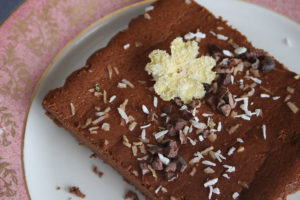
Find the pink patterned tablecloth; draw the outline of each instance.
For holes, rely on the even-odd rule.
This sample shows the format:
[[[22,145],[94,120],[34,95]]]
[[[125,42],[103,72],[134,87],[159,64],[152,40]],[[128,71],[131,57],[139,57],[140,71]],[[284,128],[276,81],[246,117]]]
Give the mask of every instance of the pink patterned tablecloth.
[[[28,199],[23,175],[21,155],[21,150],[24,122],[27,110],[33,90],[45,69],[53,59],[58,52],[64,47],[66,43],[77,35],[83,29],[98,19],[110,13],[115,10],[140,0],[27,0],[12,13],[0,27],[0,199],[20,199],[24,200]],[[299,0],[250,0],[250,1],[278,11],[299,22],[300,22],[300,4]]]

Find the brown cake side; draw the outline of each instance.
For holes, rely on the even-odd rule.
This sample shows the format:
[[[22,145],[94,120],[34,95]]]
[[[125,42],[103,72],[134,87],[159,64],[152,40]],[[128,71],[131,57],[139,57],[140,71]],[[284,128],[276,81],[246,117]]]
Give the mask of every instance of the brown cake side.
[[[194,3],[189,4],[182,0],[162,0],[154,4],[154,9],[131,21],[128,29],[121,32],[114,37],[105,48],[94,53],[88,60],[85,67],[74,72],[67,79],[63,87],[50,91],[43,101],[43,106],[51,118],[57,121],[81,143],[93,150],[98,156],[117,170],[130,183],[151,199],[207,199],[211,188],[203,186],[209,180],[219,179],[212,187],[221,191],[213,190],[212,199],[231,199],[237,195],[239,199],[282,199],[299,188],[300,156],[299,148],[300,112],[291,112],[292,105],[300,106],[298,98],[300,86],[300,82],[295,78],[296,74],[287,70],[282,64],[275,60],[275,68],[269,72],[263,72],[262,66],[266,64],[266,57],[271,58],[265,53],[254,48],[241,33],[227,25],[222,19],[216,18],[204,8]],[[228,117],[218,111],[214,111],[206,101],[210,96],[214,96],[213,91],[209,91],[206,99],[201,101],[201,107],[196,109],[198,113],[193,118],[205,123],[210,119],[211,131],[201,132],[194,126],[192,132],[180,137],[170,135],[170,130],[164,139],[168,138],[177,143],[179,156],[186,161],[188,166],[178,165],[178,160],[172,158],[168,159],[177,163],[174,173],[166,173],[167,165],[161,170],[151,171],[153,167],[158,169],[161,161],[157,157],[157,146],[155,151],[149,144],[162,146],[161,141],[157,141],[152,133],[158,133],[161,127],[172,129],[176,123],[166,122],[166,117],[159,117],[170,105],[173,109],[169,115],[173,121],[186,117],[175,103],[162,101],[152,89],[153,83],[144,68],[149,61],[148,56],[153,49],[163,49],[169,51],[171,41],[179,36],[183,37],[189,32],[195,33],[198,29],[207,36],[199,42],[199,56],[204,55],[220,56],[218,50],[212,50],[211,45],[234,52],[236,44],[247,49],[254,56],[243,54],[235,57],[251,66],[244,66],[244,70],[235,74],[233,83],[226,86],[237,99],[248,94],[249,110],[262,109],[258,116],[252,116],[250,121],[235,116],[245,113],[240,107],[243,101],[239,101]],[[121,118],[117,108],[128,99],[125,111],[132,120],[127,124]],[[146,128],[146,140],[141,140],[142,125],[152,124]],[[189,162],[195,158],[196,151],[204,157],[198,162]],[[217,160],[215,155],[218,149],[226,159]],[[146,165],[147,174],[142,175],[140,164]],[[142,110],[142,104],[147,107],[151,114],[145,114]],[[220,122],[222,126],[220,132],[212,132]],[[154,96],[158,97],[158,107],[153,106]],[[266,125],[266,138],[263,137],[262,125]],[[218,79],[220,86],[225,86],[220,80],[224,74],[220,74]],[[227,40],[218,37],[215,33],[227,36]],[[188,118],[185,122],[187,126],[192,127]],[[110,104],[109,101],[114,94],[116,97]],[[187,144],[181,144],[183,138],[187,140]],[[200,134],[204,137],[204,141],[199,141]],[[217,166],[208,166],[209,162],[202,161],[209,161]],[[206,113],[214,114],[207,118]],[[154,112],[158,117],[153,119]],[[259,69],[255,69],[256,62]],[[212,120],[216,124],[213,128]],[[130,82],[122,81],[124,78]],[[221,53],[221,57],[227,57]],[[94,120],[94,124],[88,123]]]

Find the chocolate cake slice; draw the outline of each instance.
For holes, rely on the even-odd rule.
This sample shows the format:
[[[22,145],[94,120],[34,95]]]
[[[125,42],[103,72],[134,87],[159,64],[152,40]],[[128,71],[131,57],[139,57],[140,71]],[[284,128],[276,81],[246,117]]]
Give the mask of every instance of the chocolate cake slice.
[[[127,181],[138,189],[149,199],[183,200],[210,199],[272,200],[277,199],[286,199],[287,195],[298,190],[300,185],[300,126],[299,97],[300,83],[298,75],[286,69],[281,63],[264,51],[253,47],[246,37],[231,27],[222,18],[217,18],[206,9],[191,1],[179,0],[161,0],[146,8],[146,14],[130,21],[129,28],[115,35],[106,47],[94,53],[87,61],[85,66],[70,75],[63,86],[49,92],[42,102],[49,117],[67,130],[81,143],[87,146],[122,175]]]

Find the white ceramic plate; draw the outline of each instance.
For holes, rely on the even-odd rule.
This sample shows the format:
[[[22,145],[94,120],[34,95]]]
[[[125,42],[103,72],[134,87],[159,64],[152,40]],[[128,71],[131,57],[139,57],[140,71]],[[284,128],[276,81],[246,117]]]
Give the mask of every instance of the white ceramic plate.
[[[67,199],[68,197],[77,198],[66,192],[68,186],[74,185],[79,186],[86,195],[88,200],[114,200],[121,199],[128,188],[132,189],[114,170],[100,160],[89,158],[91,151],[84,147],[78,145],[74,138],[62,128],[58,128],[44,113],[41,104],[43,98],[49,90],[61,86],[68,75],[75,70],[83,66],[87,58],[96,50],[105,46],[111,37],[119,31],[125,28],[130,20],[134,17],[144,12],[144,8],[150,3],[144,3],[129,8],[115,14],[101,21],[90,28],[83,33],[68,46],[64,50],[55,61],[41,83],[33,100],[29,113],[25,132],[24,151],[24,164],[26,179],[30,195],[33,200],[54,200]],[[221,16],[228,21],[232,25],[243,33],[253,42],[256,47],[263,48],[276,57],[293,71],[300,72],[299,60],[300,44],[300,25],[279,14],[258,6],[241,1],[229,0],[200,0],[199,2],[218,16]],[[104,176],[100,180],[92,171],[92,165],[95,165],[104,172]],[[287,36],[292,42],[294,47],[288,47],[283,41]],[[300,199],[300,193],[289,197],[290,200]],[[61,190],[56,190],[56,186],[61,186]]]

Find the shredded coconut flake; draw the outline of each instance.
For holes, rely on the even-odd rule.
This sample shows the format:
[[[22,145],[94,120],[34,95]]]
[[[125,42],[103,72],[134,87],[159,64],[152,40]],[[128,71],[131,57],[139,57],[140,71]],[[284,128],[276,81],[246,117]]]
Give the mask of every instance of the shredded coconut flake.
[[[154,6],[149,6],[145,8],[145,12],[148,12],[154,10]]]
[[[131,82],[126,79],[122,79],[122,83],[126,84],[127,85],[132,88],[134,88],[134,86]]]
[[[250,121],[250,117],[244,114],[240,115],[236,115],[235,118],[242,118],[242,119]]]
[[[109,102],[110,103],[111,103],[116,99],[116,95],[112,95],[114,96],[110,97]]]
[[[216,172],[212,169],[213,168],[208,167],[204,169],[204,172],[207,174],[212,174]]]
[[[203,163],[202,164],[210,166],[216,166],[216,163],[210,162],[212,161],[205,160],[201,162]]]
[[[169,159],[161,154],[159,153],[158,155],[160,160],[164,165],[168,165],[170,163],[170,159]]]
[[[226,172],[229,173],[235,172],[236,168],[234,166],[224,165],[222,166],[227,169]]]
[[[262,94],[264,93],[260,94],[260,97],[263,98],[270,98],[270,95],[268,94]]]
[[[199,135],[199,140],[200,142],[204,141],[204,137],[201,135]]]
[[[237,199],[239,195],[239,193],[235,192],[232,196],[233,199]]]
[[[253,77],[250,76],[249,79],[250,79],[256,83],[259,84],[263,83],[262,82],[260,79]]]
[[[139,127],[142,129],[145,129],[151,126],[151,124],[147,124]]]
[[[237,142],[242,143],[244,143],[243,139],[239,138],[237,138]]]
[[[75,114],[75,107],[73,103],[70,103],[71,113],[73,117]]]
[[[209,192],[208,199],[210,200],[212,198],[213,188],[212,186],[209,186]]]
[[[130,44],[125,44],[123,47],[124,50],[127,50],[130,46]]]
[[[137,122],[132,122],[129,126],[129,130],[132,131],[134,130],[137,124]]]
[[[221,175],[227,179],[229,179],[231,178],[227,175],[229,174],[224,173],[226,174]]]
[[[118,108],[118,111],[122,119],[124,119],[126,124],[129,122],[129,119],[127,115],[123,109],[122,108]]]
[[[287,105],[291,111],[295,114],[299,111],[299,109],[295,104],[291,102],[287,102]]]
[[[196,144],[196,141],[192,139],[189,137],[187,137],[187,138],[192,145],[193,146],[197,145]]]
[[[196,33],[192,33],[192,32],[187,33],[184,37],[185,40],[191,40],[195,38],[196,38],[197,41],[201,39],[202,39],[206,38],[206,34],[203,33],[198,30]]]
[[[266,141],[267,136],[266,133],[266,125],[262,125],[263,136]]]
[[[110,129],[110,124],[108,123],[103,123],[101,127],[101,129],[105,131],[109,131]]]
[[[223,54],[226,56],[231,57],[234,55],[228,50],[223,50]]]
[[[144,128],[141,133],[141,139],[144,140],[146,139],[146,130]]]
[[[203,113],[202,116],[204,117],[208,117],[213,116],[213,114]]]
[[[276,96],[271,99],[275,100],[279,100],[280,98],[280,96]]]
[[[221,34],[217,34],[217,39],[226,41],[227,39],[228,41],[228,37]]]
[[[155,190],[155,194],[156,194],[161,190],[162,186],[161,185]]]
[[[142,109],[145,114],[149,114],[149,112],[148,108],[144,105],[142,105]]]
[[[161,131],[155,134],[155,139],[158,139],[165,135],[170,131],[168,130],[163,130],[165,131]]]
[[[215,185],[218,181],[218,178],[213,178],[215,179],[208,180],[208,181],[204,183],[204,187],[207,187]]]
[[[218,124],[217,130],[219,133],[222,129],[222,123],[220,121]]]
[[[235,147],[231,147],[228,152],[227,155],[230,156],[235,152],[236,148]]]
[[[158,99],[155,95],[153,101],[153,106],[156,107],[158,106]]]
[[[234,52],[235,54],[239,55],[244,53],[247,52],[247,48],[243,47],[239,47],[235,49]]]
[[[118,86],[116,87],[121,88],[127,88],[127,84],[123,83],[118,83]]]

